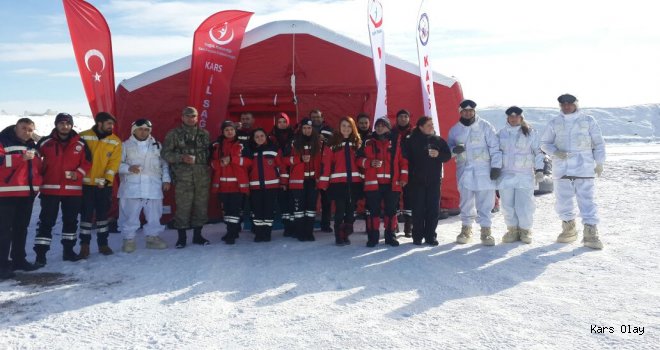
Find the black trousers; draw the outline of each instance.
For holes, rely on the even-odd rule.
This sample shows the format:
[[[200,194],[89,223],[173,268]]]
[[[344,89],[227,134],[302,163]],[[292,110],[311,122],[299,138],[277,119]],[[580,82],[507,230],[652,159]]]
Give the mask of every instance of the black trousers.
[[[75,247],[78,225],[78,216],[81,210],[82,196],[62,196],[39,194],[41,209],[39,217],[39,223],[35,240],[34,251],[47,252],[50,248],[52,237],[52,229],[56,223],[60,208],[61,206],[62,214],[62,228],[61,245]]]
[[[331,197],[328,193],[329,190],[325,191],[326,190],[322,190],[318,192],[320,192],[321,204],[321,227],[330,227],[330,221],[332,214]]]
[[[343,223],[352,224],[355,220],[354,216],[357,199],[357,194],[359,190],[360,183],[331,183],[327,191],[331,197],[331,200],[335,202],[334,224],[339,225]]]
[[[385,231],[394,231],[397,223],[396,220],[396,215],[400,192],[393,192],[390,184],[383,184],[378,186],[378,190],[365,192],[366,199],[370,212],[369,223],[368,227],[378,232],[380,225],[380,221],[381,215],[384,216],[386,225],[385,226]]]
[[[99,247],[108,245],[108,215],[111,205],[112,187],[107,186],[102,188],[84,185],[83,190],[81,213],[80,232],[80,240],[81,244],[89,244],[91,240],[92,229],[95,218],[97,233],[97,243]]]
[[[235,238],[237,238],[240,231],[240,217],[245,198],[244,194],[237,192],[230,193],[219,193],[219,201],[222,202],[224,215],[223,217],[227,227],[227,233]]]
[[[31,196],[27,197],[12,197],[0,198],[0,267],[9,268],[9,256],[15,262],[24,262],[26,257],[25,247],[27,235],[27,231],[30,221],[33,207],[34,197]]]
[[[273,224],[275,204],[277,200],[279,189],[250,189],[250,203],[252,210],[254,229],[255,234],[263,238],[270,238]]]
[[[284,226],[286,230],[290,230],[292,224],[294,220],[292,207],[291,194],[289,190],[283,190],[278,190],[277,199],[278,209]]]
[[[313,227],[316,215],[316,206],[318,194],[316,187],[316,179],[305,179],[303,185],[303,189],[297,190],[291,190],[291,199],[294,221],[295,232],[297,237],[302,237],[307,238],[313,235]]]
[[[428,241],[434,240],[438,237],[435,231],[438,223],[439,211],[440,187],[440,182],[433,184],[422,185],[416,184],[408,185],[410,193],[412,208],[412,213],[413,227],[412,232],[413,240],[420,240],[423,238]]]
[[[402,213],[405,217],[406,216],[412,217],[412,199],[410,193],[410,186],[404,186],[402,190],[403,208]]]

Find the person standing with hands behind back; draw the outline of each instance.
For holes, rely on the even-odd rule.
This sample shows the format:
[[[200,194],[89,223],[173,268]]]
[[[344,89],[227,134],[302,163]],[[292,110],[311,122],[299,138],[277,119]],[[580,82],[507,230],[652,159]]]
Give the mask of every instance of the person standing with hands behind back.
[[[490,246],[496,244],[491,232],[492,209],[495,202],[496,181],[501,174],[502,162],[502,155],[495,129],[491,124],[477,116],[475,111],[476,103],[471,100],[464,100],[459,107],[460,117],[459,122],[450,129],[448,139],[449,147],[456,156],[457,178],[460,201],[462,228],[456,242],[460,244],[466,244],[471,240],[472,232],[472,223],[476,220],[481,227],[481,241],[483,245]]]
[[[415,128],[403,143],[404,156],[408,159],[409,175],[409,186],[412,214],[412,232],[413,244],[421,246],[423,238],[426,244],[433,246],[438,246],[436,229],[439,215],[439,205],[441,194],[442,163],[451,160],[451,153],[447,144],[440,136],[435,135],[432,117],[422,116],[418,120]]]

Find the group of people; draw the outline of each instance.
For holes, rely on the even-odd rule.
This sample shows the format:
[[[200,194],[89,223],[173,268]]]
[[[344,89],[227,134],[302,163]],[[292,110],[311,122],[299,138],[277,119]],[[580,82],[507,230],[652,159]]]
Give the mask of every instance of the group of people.
[[[158,236],[166,227],[160,223],[164,194],[174,185],[175,210],[173,224],[178,233],[176,248],[186,248],[188,230],[192,229],[192,244],[209,245],[201,230],[208,220],[209,195],[218,195],[226,228],[222,241],[233,245],[241,232],[241,222],[250,219],[255,242],[270,241],[276,209],[284,222],[284,235],[303,241],[314,241],[314,225],[317,213],[317,199],[321,197],[321,231],[334,233],[336,246],[348,245],[354,229],[356,202],[364,200],[368,248],[380,244],[382,220],[384,244],[398,246],[398,212],[404,220],[404,233],[416,245],[438,245],[437,232],[443,164],[455,157],[462,227],[455,241],[463,245],[471,241],[473,221],[479,223],[481,244],[490,246],[496,243],[491,230],[492,209],[498,189],[507,230],[501,241],[532,243],[535,183],[543,179],[544,152],[552,157],[557,212],[563,223],[557,242],[572,242],[577,239],[575,197],[584,225],[583,242],[588,248],[603,249],[598,235],[594,177],[602,174],[606,147],[595,119],[580,112],[576,98],[568,94],[558,97],[561,113],[549,122],[542,136],[526,122],[521,108],[513,106],[506,110],[506,126],[499,131],[476,114],[476,102],[464,99],[459,106],[460,120],[449,130],[447,142],[434,132],[433,118],[421,116],[412,128],[407,110],[397,111],[395,127],[386,116],[376,119],[372,132],[368,115],[341,118],[335,130],[325,123],[321,110],[314,110],[294,127],[285,113],[277,113],[272,131],[253,127],[254,117],[247,112],[241,114],[240,123],[222,122],[219,137],[212,143],[208,131],[198,125],[199,115],[194,107],[184,107],[180,126],[168,132],[162,144],[151,135],[152,123],[147,118],[133,121],[129,138],[122,142],[112,131],[117,120],[106,111],[96,114],[94,127],[79,134],[73,130],[73,118],[64,112],[57,115],[52,133],[34,143],[34,122],[25,117],[0,132],[0,279],[12,278],[15,270],[31,271],[46,265],[56,219],[61,207],[63,260],[75,261],[89,257],[92,230],[96,228],[98,251],[104,255],[114,254],[108,243],[108,217],[116,174],[120,177],[118,225],[123,236],[122,252],[136,251],[135,234],[141,227],[146,236],[146,248],[165,249],[168,244]],[[36,263],[26,261],[25,245],[34,199],[39,193],[41,209],[34,247]],[[73,251],[79,237],[80,253]]]

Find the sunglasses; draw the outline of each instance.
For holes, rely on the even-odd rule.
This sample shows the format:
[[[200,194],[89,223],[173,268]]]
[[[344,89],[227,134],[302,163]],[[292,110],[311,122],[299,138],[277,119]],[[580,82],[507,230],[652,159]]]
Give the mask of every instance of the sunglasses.
[[[132,123],[132,126],[141,127],[145,127],[152,128],[152,123],[147,119],[138,119]]]

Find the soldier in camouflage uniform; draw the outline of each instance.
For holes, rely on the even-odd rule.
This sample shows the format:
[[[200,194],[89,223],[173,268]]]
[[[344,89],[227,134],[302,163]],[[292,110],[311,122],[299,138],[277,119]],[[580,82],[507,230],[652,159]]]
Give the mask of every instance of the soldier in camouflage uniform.
[[[186,230],[193,227],[193,244],[208,245],[209,241],[203,237],[201,233],[203,225],[207,222],[207,211],[210,188],[210,176],[208,164],[210,137],[208,131],[198,126],[198,111],[193,107],[186,107],[183,111],[181,126],[168,132],[165,138],[161,155],[170,165],[170,169],[175,187],[175,200],[176,208],[174,220],[174,225],[178,230],[178,239],[176,243],[176,248],[185,248],[187,240]]]

